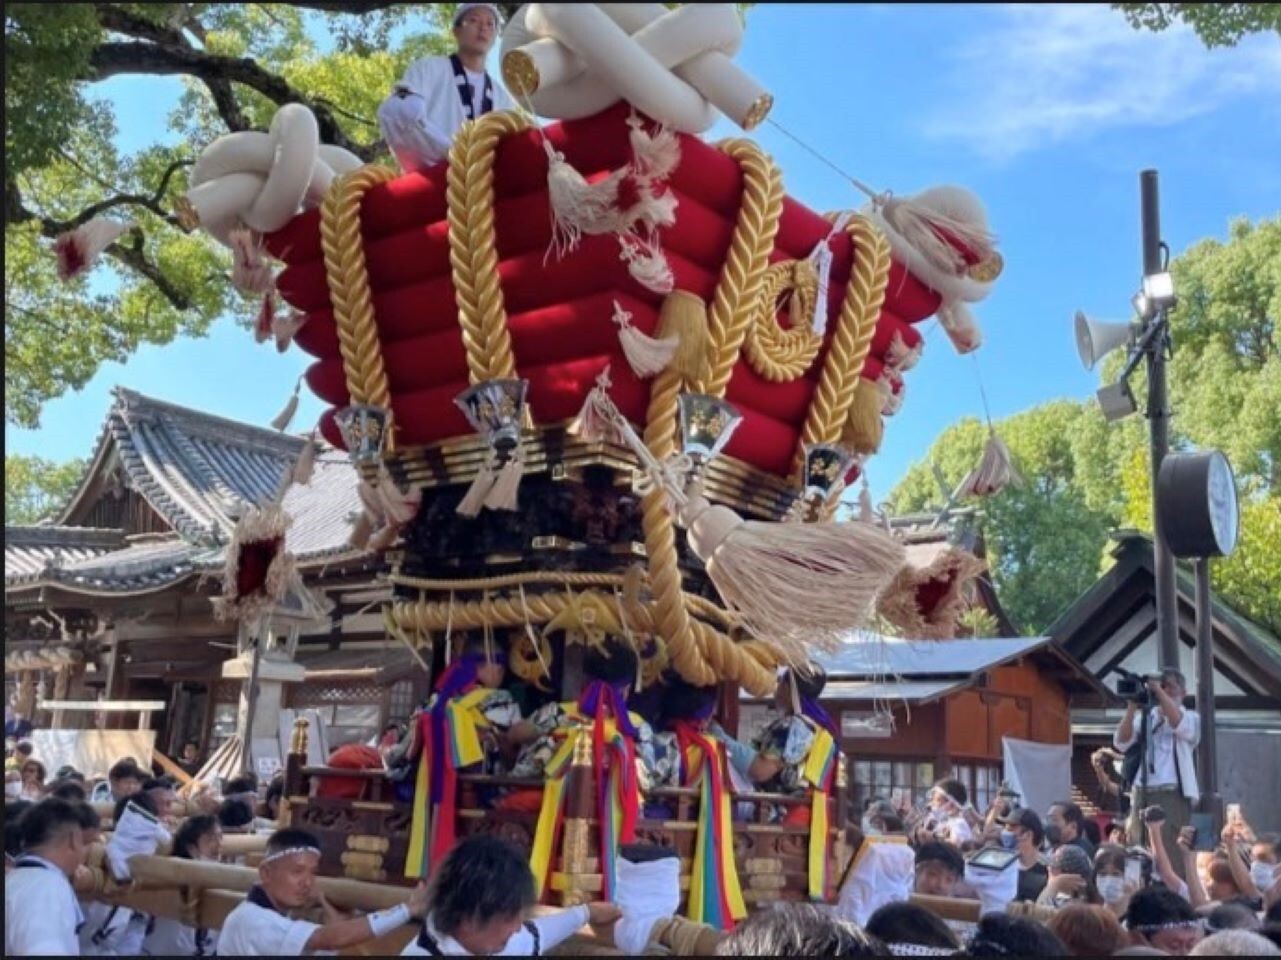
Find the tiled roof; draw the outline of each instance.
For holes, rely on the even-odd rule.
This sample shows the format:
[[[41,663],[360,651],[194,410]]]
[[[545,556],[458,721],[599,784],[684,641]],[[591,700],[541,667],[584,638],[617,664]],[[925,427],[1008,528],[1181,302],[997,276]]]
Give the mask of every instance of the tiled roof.
[[[287,547],[299,562],[331,562],[336,559],[361,554],[346,545],[352,526],[349,516],[360,512],[362,508],[357,491],[359,476],[345,454],[332,448],[324,448],[318,456],[313,476],[307,485],[294,485],[286,492],[282,507],[293,519],[286,538]]]
[[[150,398],[124,388],[116,388],[98,449],[83,483],[61,516],[64,521],[73,516],[108,451],[115,447],[128,482],[174,530],[193,541],[226,542],[237,518],[247,507],[271,500],[304,445],[302,438],[222,418]]]
[[[37,577],[48,565],[73,563],[99,556],[122,547],[125,541],[123,531],[86,528],[51,526],[5,526],[4,572],[6,583]]]

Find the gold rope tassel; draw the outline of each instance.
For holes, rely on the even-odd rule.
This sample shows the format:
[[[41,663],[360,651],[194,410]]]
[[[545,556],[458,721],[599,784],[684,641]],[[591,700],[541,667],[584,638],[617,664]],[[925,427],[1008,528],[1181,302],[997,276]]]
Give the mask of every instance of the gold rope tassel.
[[[698,379],[706,368],[709,346],[709,325],[707,304],[698,296],[687,291],[676,290],[666,296],[661,309],[659,331],[659,340],[666,341],[676,337],[679,342],[671,358],[668,368],[680,376],[684,382],[689,383]]]
[[[880,389],[875,382],[859,377],[847,420],[840,441],[856,452],[863,454],[875,453],[879,448],[883,435],[883,423],[881,415],[883,397]]]

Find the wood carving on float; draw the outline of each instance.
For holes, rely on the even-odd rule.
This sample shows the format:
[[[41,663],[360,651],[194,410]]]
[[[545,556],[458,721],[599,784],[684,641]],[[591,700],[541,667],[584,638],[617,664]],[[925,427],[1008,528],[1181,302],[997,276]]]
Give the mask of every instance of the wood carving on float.
[[[315,118],[300,104],[281,107],[267,133],[236,133],[212,143],[195,166],[184,215],[235,250],[237,283],[265,297],[260,334],[314,356],[304,380],[329,407],[318,426],[327,441],[350,451],[366,480],[367,528],[382,518],[377,550],[404,539],[426,577],[398,581],[416,598],[398,601],[393,616],[406,632],[485,628],[523,630],[563,611],[571,572],[615,591],[638,558],[646,567],[625,619],[638,636],[660,636],[677,671],[693,684],[733,679],[757,694],[773,690],[775,668],[866,624],[884,588],[910,580],[900,542],[872,523],[831,523],[833,504],[881,443],[884,422],[905,400],[905,376],[923,350],[922,322],[936,315],[958,351],[975,350],[981,337],[967,305],[985,297],[1002,268],[981,202],[963,187],[936,187],[902,199],[885,193],[862,209],[824,216],[785,195],[779,168],[752,139],[701,140],[721,112],[749,131],[769,115],[772,97],[732,61],[744,29],[733,4],[526,4],[502,34],[503,76],[516,99],[554,122],[542,128],[523,112],[493,112],[463,125],[444,164],[404,176],[319,142]],[[540,524],[575,532],[583,500],[606,501],[622,541],[551,556],[532,545],[573,540]],[[716,403],[736,426],[700,457],[681,410]],[[801,475],[814,448],[837,448],[843,473],[817,486]],[[503,541],[517,550],[510,576],[495,576],[495,556],[476,545]],[[628,510],[640,513],[640,545],[631,538]],[[567,482],[591,489],[566,498],[555,492]],[[295,311],[284,321],[276,316],[278,297]],[[921,603],[938,603],[941,591],[924,590]]]

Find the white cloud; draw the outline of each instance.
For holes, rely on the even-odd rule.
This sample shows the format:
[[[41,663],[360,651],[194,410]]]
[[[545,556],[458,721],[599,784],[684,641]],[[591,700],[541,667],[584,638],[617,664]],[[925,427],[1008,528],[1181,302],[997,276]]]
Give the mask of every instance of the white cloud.
[[[1281,43],[1272,35],[1250,36],[1235,48],[1207,50],[1191,30],[1180,24],[1158,34],[1132,29],[1122,14],[1103,4],[1061,5],[1022,4],[974,9],[980,36],[965,40],[951,54],[947,79],[948,99],[925,118],[925,132],[929,137],[961,143],[988,159],[1000,160],[1055,144],[1078,141],[1107,130],[1149,128],[1177,124],[1244,97],[1262,93],[1281,99]]]

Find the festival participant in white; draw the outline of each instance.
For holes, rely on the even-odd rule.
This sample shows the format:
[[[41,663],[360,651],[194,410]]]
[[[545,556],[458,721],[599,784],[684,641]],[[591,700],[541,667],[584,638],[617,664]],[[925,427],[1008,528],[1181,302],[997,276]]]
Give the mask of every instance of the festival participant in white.
[[[82,817],[73,804],[57,799],[48,799],[32,807],[23,814],[20,826],[23,850],[5,881],[5,956],[75,956],[79,954],[77,930],[83,916],[69,879],[83,863],[87,848],[83,831]]]
[[[599,902],[571,907],[554,915],[526,920],[526,914],[534,904],[534,879],[527,859],[508,843],[488,836],[474,836],[458,844],[441,864],[431,881],[428,912],[418,937],[401,952],[406,956],[542,956],[587,924],[605,924],[617,920],[622,912],[613,904]]]
[[[497,5],[488,3],[461,3],[458,7],[452,26],[458,50],[450,55],[427,57],[414,61],[377,112],[382,133],[404,172],[410,172],[430,167],[445,159],[455,134],[466,120],[474,119],[492,111],[513,109],[514,104],[509,95],[485,70],[485,60],[496,39],[500,23]]]
[[[219,956],[291,956],[336,951],[383,935],[425,915],[427,899],[424,885],[416,887],[405,905],[348,920],[335,917],[324,925],[290,918],[286,913],[319,903],[328,913],[332,910],[315,885],[321,854],[318,840],[306,831],[286,828],[271,835],[259,871],[261,883],[252,887],[245,900],[227,916],[218,938],[217,951]]]
[[[1148,727],[1148,742],[1140,746],[1146,771],[1146,792],[1142,804],[1133,801],[1127,831],[1132,841],[1142,837],[1143,829],[1140,825],[1141,807],[1157,805],[1164,811],[1166,828],[1173,837],[1189,823],[1192,810],[1200,798],[1193,753],[1200,740],[1200,718],[1196,711],[1183,706],[1187,693],[1186,679],[1179,670],[1168,668],[1161,671],[1160,680],[1149,680],[1148,689],[1153,705],[1150,711]],[[1139,705],[1131,699],[1114,735],[1114,747],[1124,753],[1136,744],[1141,733],[1137,715]],[[1142,780],[1141,771],[1132,785],[1136,792]],[[1181,864],[1175,863],[1176,872],[1181,869]]]
[[[154,917],[148,927],[141,951],[146,956],[214,956],[217,944],[217,931],[184,925],[178,918]],[[221,852],[222,832],[216,816],[206,814],[189,817],[173,838],[173,856],[177,858],[217,863]]]

